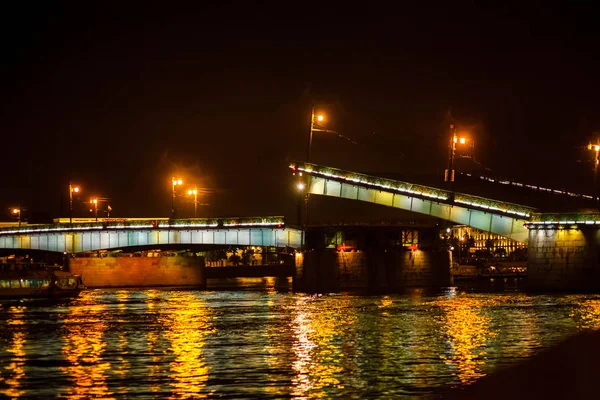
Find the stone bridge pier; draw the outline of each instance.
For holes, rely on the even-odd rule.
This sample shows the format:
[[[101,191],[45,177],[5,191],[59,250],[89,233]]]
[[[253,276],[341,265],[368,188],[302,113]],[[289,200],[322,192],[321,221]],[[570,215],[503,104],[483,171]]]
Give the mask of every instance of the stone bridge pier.
[[[316,246],[309,251],[296,254],[296,276],[294,280],[295,290],[303,292],[315,293],[345,291],[393,292],[408,287],[449,286],[451,282],[450,274],[451,258],[450,252],[437,250],[432,245],[430,249],[409,249],[398,247],[386,247],[382,232],[378,232],[366,237],[361,250],[345,251],[340,251],[322,246]],[[321,239],[315,243],[325,243]]]
[[[599,261],[600,241],[600,226],[592,222],[587,224],[583,220],[581,224],[530,224],[529,229],[528,272],[528,288],[535,291],[554,291],[591,290],[596,291],[600,290],[600,265]]]

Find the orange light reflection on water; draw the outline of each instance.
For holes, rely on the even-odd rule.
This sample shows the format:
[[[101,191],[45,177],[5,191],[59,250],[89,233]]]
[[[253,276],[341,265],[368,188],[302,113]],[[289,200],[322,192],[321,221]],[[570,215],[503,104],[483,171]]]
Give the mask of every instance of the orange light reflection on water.
[[[150,390],[155,393],[159,391],[161,387],[157,377],[159,377],[161,369],[160,362],[162,358],[158,347],[160,336],[160,331],[154,330],[149,330],[147,334],[147,340],[148,354],[152,354],[148,375],[150,384]],[[145,303],[150,314],[157,308],[156,302],[159,297],[159,290],[147,290],[145,292],[147,296],[147,300]]]
[[[14,332],[7,351],[13,355],[9,364],[2,368],[10,372],[10,377],[5,380],[8,388],[0,390],[0,393],[10,398],[16,399],[24,395],[27,391],[20,389],[21,381],[25,375],[25,358],[26,354],[23,348],[26,342],[25,332],[21,330],[15,330]],[[14,317],[6,321],[8,325],[25,325],[22,316],[27,307],[19,306],[9,307],[9,311]],[[0,383],[2,380],[2,375],[0,375]]]
[[[122,379],[131,373],[131,363],[130,363],[127,351],[128,343],[127,333],[124,329],[119,329],[116,350],[117,348],[116,354],[118,354],[117,361],[111,364],[111,372],[117,375]],[[117,291],[115,295],[118,302],[118,306],[119,312],[124,312],[127,307],[127,301],[131,291],[123,290],[125,291]],[[123,387],[123,393],[120,394],[126,394],[126,389]]]
[[[441,356],[448,364],[456,368],[457,376],[462,384],[470,384],[486,374],[481,368],[486,362],[486,355],[485,346],[496,334],[490,330],[490,318],[482,312],[483,307],[489,305],[491,300],[484,301],[472,296],[459,295],[451,298],[440,298],[436,302],[443,312],[441,317],[442,330],[449,346],[449,353]]]
[[[170,341],[170,350],[175,357],[171,364],[169,377],[173,380],[171,388],[174,395],[196,398],[208,398],[211,393],[201,393],[208,379],[209,369],[204,360],[203,348],[205,344],[205,338],[216,331],[212,321],[209,308],[205,306],[204,301],[195,292],[171,292],[167,306],[169,313],[164,315],[161,319],[166,338]]]
[[[293,368],[296,374],[293,380],[294,389],[292,395],[304,397],[326,398],[331,395],[327,389],[344,389],[343,383],[338,379],[342,376],[344,369],[341,364],[344,357],[341,345],[340,336],[345,328],[356,323],[356,316],[350,314],[347,299],[341,296],[318,298],[305,296],[297,298],[296,307],[300,311],[294,316],[293,325],[295,340],[292,347],[295,357]],[[323,302],[316,305],[315,302]]]
[[[80,302],[85,305],[72,305],[65,314],[63,325],[65,330],[64,337],[63,355],[69,366],[59,368],[71,379],[72,383],[66,390],[65,397],[72,399],[86,399],[93,397],[111,398],[113,393],[109,391],[106,380],[106,373],[110,368],[110,363],[103,360],[102,356],[106,343],[103,337],[108,325],[103,318],[107,308],[102,304],[97,303],[96,297],[98,293],[90,291],[85,291],[80,296]]]
[[[576,305],[573,309],[573,311],[568,315],[575,320],[578,329],[600,329],[600,300],[595,298],[589,299],[583,298],[583,299],[577,296],[567,296],[565,300],[567,303]]]

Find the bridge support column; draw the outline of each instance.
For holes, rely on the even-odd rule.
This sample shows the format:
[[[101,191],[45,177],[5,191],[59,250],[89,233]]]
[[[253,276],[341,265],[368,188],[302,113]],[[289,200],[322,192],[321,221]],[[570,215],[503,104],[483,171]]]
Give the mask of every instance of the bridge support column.
[[[322,250],[308,252],[301,256],[297,257],[297,266],[294,290],[313,293],[352,290],[379,291],[395,291],[406,287],[443,286],[450,285],[450,268],[451,258],[449,252],[431,251],[424,250],[410,251],[395,250],[393,251],[377,250],[350,252],[338,252],[334,250]]]
[[[595,226],[582,226],[577,229],[561,229],[555,228],[533,229],[529,231],[528,256],[528,288],[535,291],[578,290],[600,290],[600,267],[599,263],[600,239],[600,230]]]

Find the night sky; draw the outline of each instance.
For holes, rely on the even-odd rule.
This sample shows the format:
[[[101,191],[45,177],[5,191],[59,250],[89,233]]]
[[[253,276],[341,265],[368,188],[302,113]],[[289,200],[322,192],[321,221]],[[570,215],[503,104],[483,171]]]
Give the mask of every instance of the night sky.
[[[326,133],[314,136],[312,159],[317,163],[371,173],[440,174],[446,166],[449,109],[460,129],[469,129],[476,139],[477,159],[494,173],[518,180],[591,192],[591,163],[582,146],[600,135],[600,35],[596,28],[598,16],[591,3],[560,6],[447,6],[418,8],[399,3],[391,9],[363,2],[359,8],[304,3],[302,7],[285,8],[280,5],[206,5],[193,9],[149,5],[90,8],[86,6],[13,6],[2,11],[1,64],[2,103],[0,122],[3,142],[0,208],[20,204],[37,213],[68,215],[68,180],[83,186],[82,201],[93,195],[111,198],[112,216],[170,216],[171,173],[182,176],[186,183],[213,189],[200,215],[295,215],[295,194],[287,166],[289,160],[305,158],[311,103],[327,115],[327,126],[342,132],[357,143]],[[363,213],[357,204],[322,202],[339,214]],[[76,205],[76,216],[91,216],[80,204]],[[191,213],[189,204],[180,207],[182,215]]]

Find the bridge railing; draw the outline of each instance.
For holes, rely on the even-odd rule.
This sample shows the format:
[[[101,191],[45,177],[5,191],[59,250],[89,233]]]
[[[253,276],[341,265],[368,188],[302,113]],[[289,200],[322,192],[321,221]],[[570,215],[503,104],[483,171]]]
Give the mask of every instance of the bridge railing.
[[[573,212],[571,213],[540,213],[534,214],[528,224],[532,226],[547,226],[551,227],[562,226],[568,227],[574,225],[600,225],[600,213],[596,212],[591,213],[587,212]]]
[[[309,174],[352,184],[368,186],[376,189],[394,191],[400,194],[433,200],[437,200],[441,202],[452,203],[452,195],[455,201],[453,202],[486,210],[510,214],[528,219],[536,208],[476,196],[468,194],[452,192],[447,190],[390,179],[377,177],[359,173],[308,163],[295,161],[290,164],[291,169]]]
[[[109,221],[67,224],[63,223],[0,228],[0,235],[8,235],[32,233],[51,232],[84,231],[92,230],[111,229],[115,230],[122,229],[126,230],[153,229],[161,229],[212,228],[216,229],[220,228],[251,227],[266,227],[281,228],[285,226],[285,217],[281,216],[269,216],[267,217],[247,217],[213,218],[177,219],[164,220],[164,219],[141,219],[131,220],[123,219],[116,221]]]

